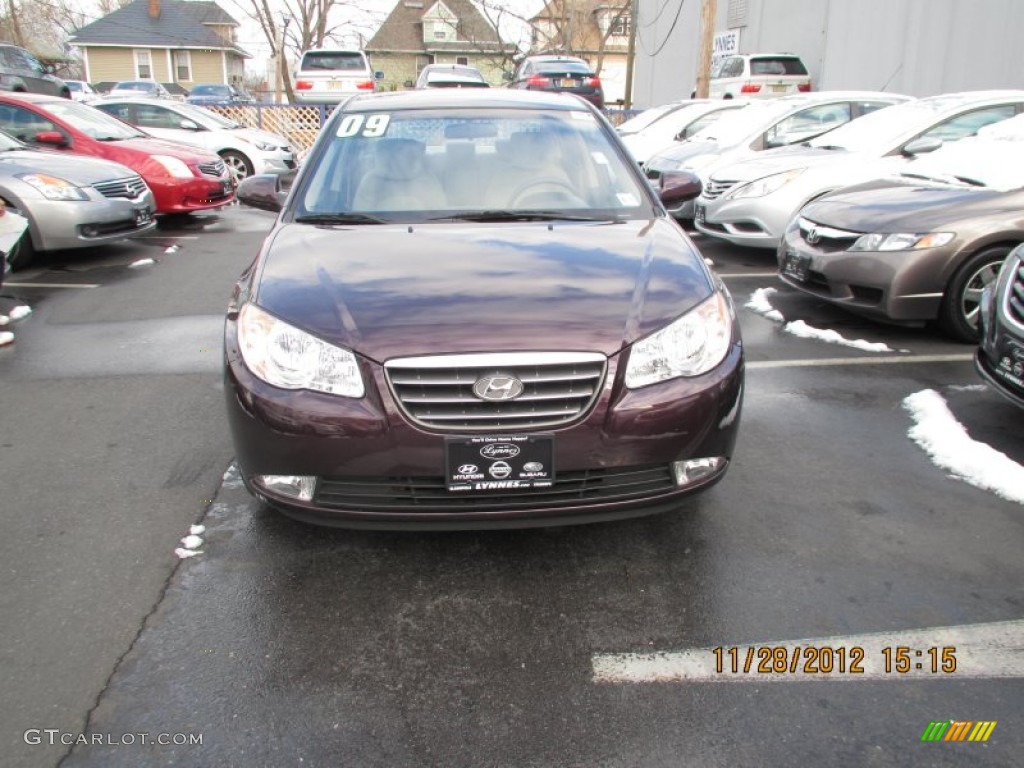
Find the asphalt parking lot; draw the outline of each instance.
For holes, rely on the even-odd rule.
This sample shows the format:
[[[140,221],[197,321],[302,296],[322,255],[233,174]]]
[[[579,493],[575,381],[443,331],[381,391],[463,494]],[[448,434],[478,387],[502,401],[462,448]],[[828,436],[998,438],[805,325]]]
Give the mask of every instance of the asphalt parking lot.
[[[164,223],[153,236],[93,253],[54,255],[9,279],[0,296],[0,313],[28,304],[33,314],[10,324],[17,341],[0,351],[0,488],[4,488],[0,652],[6,680],[0,700],[3,766],[547,766],[1018,765],[1024,742],[1024,503],[956,476],[975,455],[998,465],[1002,482],[1024,476],[1023,412],[980,383],[970,349],[927,330],[887,327],[856,318],[788,289],[774,277],[774,255],[696,239],[733,294],[747,349],[746,396],[735,463],[723,482],[670,513],[618,523],[522,531],[413,534],[324,530],[296,523],[260,506],[242,489],[232,462],[219,380],[221,316],[234,278],[254,256],[273,216],[235,206],[216,214]],[[935,413],[919,404],[943,403],[972,440],[953,453],[923,447],[920,426]],[[937,722],[970,722],[974,741],[921,741]],[[174,554],[194,525],[202,541],[188,558]]]

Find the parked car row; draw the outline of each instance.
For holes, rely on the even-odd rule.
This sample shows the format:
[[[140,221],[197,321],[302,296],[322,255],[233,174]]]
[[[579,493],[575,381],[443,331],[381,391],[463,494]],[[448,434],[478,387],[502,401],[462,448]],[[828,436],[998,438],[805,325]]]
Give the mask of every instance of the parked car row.
[[[160,100],[131,99],[86,103],[57,96],[0,92],[0,203],[29,222],[26,234],[5,256],[11,268],[23,268],[41,251],[95,246],[144,233],[155,226],[155,215],[198,213],[232,203],[238,180],[256,171],[283,173],[295,167],[295,159],[283,138],[245,129],[199,107]],[[168,115],[178,119],[177,129],[167,129],[162,137],[139,129],[97,107],[101,106],[128,119]]]

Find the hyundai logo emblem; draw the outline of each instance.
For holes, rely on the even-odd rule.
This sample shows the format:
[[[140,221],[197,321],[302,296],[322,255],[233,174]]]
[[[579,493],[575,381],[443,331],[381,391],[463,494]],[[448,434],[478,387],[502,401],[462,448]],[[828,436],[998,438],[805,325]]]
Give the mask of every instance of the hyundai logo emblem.
[[[495,401],[511,400],[520,395],[524,389],[523,383],[514,376],[501,374],[483,376],[477,380],[473,386],[473,393],[482,400]]]

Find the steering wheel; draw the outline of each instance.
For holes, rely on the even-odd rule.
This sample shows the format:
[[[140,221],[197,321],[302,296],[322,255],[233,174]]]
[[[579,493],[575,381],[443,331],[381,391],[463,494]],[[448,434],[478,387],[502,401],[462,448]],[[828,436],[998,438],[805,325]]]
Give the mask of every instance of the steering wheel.
[[[568,203],[573,206],[586,206],[586,202],[579,196],[574,188],[566,181],[556,178],[539,178],[522,184],[514,190],[510,197],[509,207],[514,208],[519,206],[522,202],[522,198],[527,197],[527,193],[538,194],[532,190],[536,188],[545,188],[568,194]]]

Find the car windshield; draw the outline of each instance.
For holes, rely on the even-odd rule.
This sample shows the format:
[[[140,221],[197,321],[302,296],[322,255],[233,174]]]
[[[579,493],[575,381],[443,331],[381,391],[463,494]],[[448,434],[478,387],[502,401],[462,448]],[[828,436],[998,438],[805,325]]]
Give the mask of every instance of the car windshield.
[[[669,104],[647,109],[639,114],[620,124],[617,128],[620,135],[628,135],[639,132],[665,116],[681,108],[686,105],[674,104]]]
[[[357,52],[309,52],[303,58],[299,69],[304,70],[341,70],[362,71],[366,69],[363,57]]]
[[[936,151],[920,157],[901,175],[911,180],[924,179],[988,188],[999,191],[1011,191],[1024,187],[1024,147],[1020,142],[981,138],[967,138],[944,146]]]
[[[590,74],[591,70],[590,66],[584,62],[580,61],[567,60],[548,60],[537,62],[536,66],[538,71],[543,74],[572,73],[577,73]]]
[[[870,113],[837,128],[826,135],[810,141],[810,146],[832,148],[856,152],[886,153],[909,136],[929,125],[953,104],[948,98],[936,98],[911,101],[883,108]]]
[[[612,219],[653,215],[652,201],[644,180],[623,160],[602,124],[589,110],[546,111],[488,108],[455,108],[440,110],[365,111],[341,115],[326,128],[334,134],[307,163],[313,167],[296,194],[296,219],[366,223],[384,221],[456,218],[490,220],[537,218]]]
[[[761,133],[786,114],[793,110],[792,103],[779,99],[752,102],[741,108],[725,113],[709,127],[695,134],[691,138],[698,141],[715,141],[722,147],[740,144]]]
[[[191,96],[218,96],[226,99],[231,97],[227,86],[209,85],[198,85],[193,88]]]
[[[99,110],[85,104],[65,99],[65,100],[47,102],[45,106],[50,113],[64,120],[78,130],[99,141],[109,141],[143,137],[147,135],[133,128],[126,123]]]
[[[114,90],[119,91],[142,92],[148,93],[155,90],[155,83],[143,81],[138,81],[134,82],[121,82],[115,85]]]

